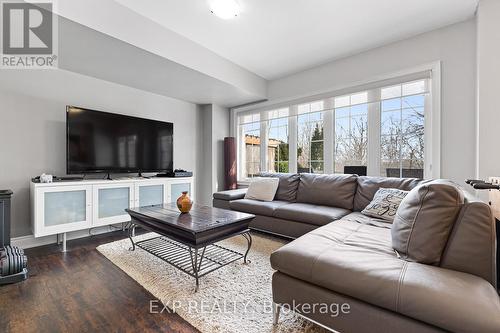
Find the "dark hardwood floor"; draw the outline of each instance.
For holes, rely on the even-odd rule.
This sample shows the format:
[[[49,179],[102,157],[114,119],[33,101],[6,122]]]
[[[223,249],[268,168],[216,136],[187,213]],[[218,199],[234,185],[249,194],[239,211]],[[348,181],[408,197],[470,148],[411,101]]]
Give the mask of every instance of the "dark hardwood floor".
[[[176,314],[163,313],[157,314],[150,314],[150,301],[157,299],[99,253],[95,248],[99,245],[127,237],[123,231],[108,233],[68,242],[68,252],[62,254],[57,244],[26,250],[29,262],[29,279],[20,283],[0,287],[0,332],[172,332],[199,332]]]

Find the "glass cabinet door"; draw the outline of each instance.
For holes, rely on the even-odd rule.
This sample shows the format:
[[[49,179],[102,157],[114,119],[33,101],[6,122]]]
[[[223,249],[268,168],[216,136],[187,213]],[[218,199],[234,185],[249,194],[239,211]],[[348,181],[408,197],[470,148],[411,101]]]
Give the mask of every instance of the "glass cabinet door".
[[[98,218],[101,219],[110,217],[119,216],[126,214],[125,209],[128,209],[130,206],[130,187],[121,187],[117,188],[98,188]]]
[[[34,217],[37,222],[34,225],[34,236],[38,237],[68,232],[85,229],[91,227],[92,215],[92,185],[87,185],[75,186],[69,185],[67,186],[42,186],[36,189],[34,194],[35,198]]]
[[[139,207],[147,206],[163,204],[164,200],[164,186],[165,185],[161,184],[156,185],[139,185]]]
[[[189,183],[175,183],[170,185],[170,202],[174,202],[181,196],[182,192],[187,191],[189,196],[193,199],[192,197],[191,188],[191,184]]]
[[[81,222],[87,220],[87,208],[86,191],[84,188],[83,190],[56,192],[46,192],[44,195],[44,224],[46,227]]]
[[[134,206],[134,202],[133,191],[134,187],[133,183],[122,183],[120,184],[112,184],[94,185],[93,190],[93,217],[92,226],[102,226],[117,223],[121,223],[130,221],[130,215],[124,210]]]

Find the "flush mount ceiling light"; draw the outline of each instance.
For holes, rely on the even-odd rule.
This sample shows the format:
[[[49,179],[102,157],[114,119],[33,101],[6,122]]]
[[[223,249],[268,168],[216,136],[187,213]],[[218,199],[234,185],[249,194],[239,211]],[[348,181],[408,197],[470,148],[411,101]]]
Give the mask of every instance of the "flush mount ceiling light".
[[[240,6],[236,0],[210,0],[209,3],[211,12],[221,19],[231,19],[237,17],[240,13]]]

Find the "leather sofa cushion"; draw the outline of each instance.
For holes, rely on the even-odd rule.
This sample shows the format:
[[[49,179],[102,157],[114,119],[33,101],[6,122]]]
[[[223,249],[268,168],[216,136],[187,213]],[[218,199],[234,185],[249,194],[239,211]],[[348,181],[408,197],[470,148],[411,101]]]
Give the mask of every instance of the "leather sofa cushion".
[[[279,178],[279,182],[278,189],[274,198],[274,200],[279,200],[292,202],[296,201],[297,192],[299,184],[300,178],[299,174],[287,173],[268,173],[262,172],[258,174],[261,177],[268,177]]]
[[[331,222],[337,220],[350,213],[350,211],[342,208],[315,205],[304,203],[291,203],[291,204],[278,207],[274,212],[274,216],[283,219],[301,222],[321,226]]]
[[[238,211],[253,214],[267,216],[273,216],[274,211],[281,206],[290,204],[289,202],[283,201],[275,201],[265,202],[256,200],[248,199],[241,199],[235,200],[230,202],[230,209]]]
[[[452,181],[442,180],[435,180],[429,182],[425,182],[411,190],[401,203],[396,213],[391,229],[393,247],[404,259],[426,264],[438,265],[447,242],[454,223],[464,203],[464,197],[462,192]]]
[[[297,195],[297,202],[308,203],[319,205],[338,207],[350,210],[353,208],[353,201],[357,183],[357,175],[344,175],[310,174],[305,173],[300,175],[300,182]]]
[[[217,192],[213,193],[213,198],[216,199],[229,201],[230,200],[235,200],[244,198],[245,195],[247,191],[247,188],[241,188],[243,189],[230,190]]]
[[[271,264],[273,268],[287,275],[312,284],[404,315],[436,326],[448,331],[463,332],[500,332],[500,301],[495,289],[484,279],[468,274],[399,259],[392,249],[390,229],[377,227],[372,225],[342,219],[316,229],[275,251],[271,256]]]
[[[291,276],[328,289],[392,310],[396,309],[398,283],[405,261],[398,259],[391,245],[390,229],[372,226],[342,219],[318,228],[280,248],[271,255],[271,264],[274,269]]]
[[[374,196],[378,189],[383,188],[395,188],[406,191],[409,191],[419,184],[422,180],[421,179],[407,178],[391,178],[381,177],[361,176],[357,178],[357,187],[354,199],[354,211],[361,211],[372,201]]]
[[[351,221],[360,223],[379,227],[389,229],[391,228],[391,224],[387,223],[387,221],[373,217],[367,216],[363,214],[360,212],[351,212],[351,213],[347,215],[342,218],[342,221]]]

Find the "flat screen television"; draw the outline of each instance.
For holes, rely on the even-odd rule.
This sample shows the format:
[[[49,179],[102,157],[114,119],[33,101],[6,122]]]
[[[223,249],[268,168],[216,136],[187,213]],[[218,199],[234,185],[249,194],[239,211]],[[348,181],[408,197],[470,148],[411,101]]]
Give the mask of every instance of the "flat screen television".
[[[67,124],[67,174],[107,173],[171,172],[173,168],[173,123],[152,120],[104,112],[71,106],[67,106],[66,118]]]

